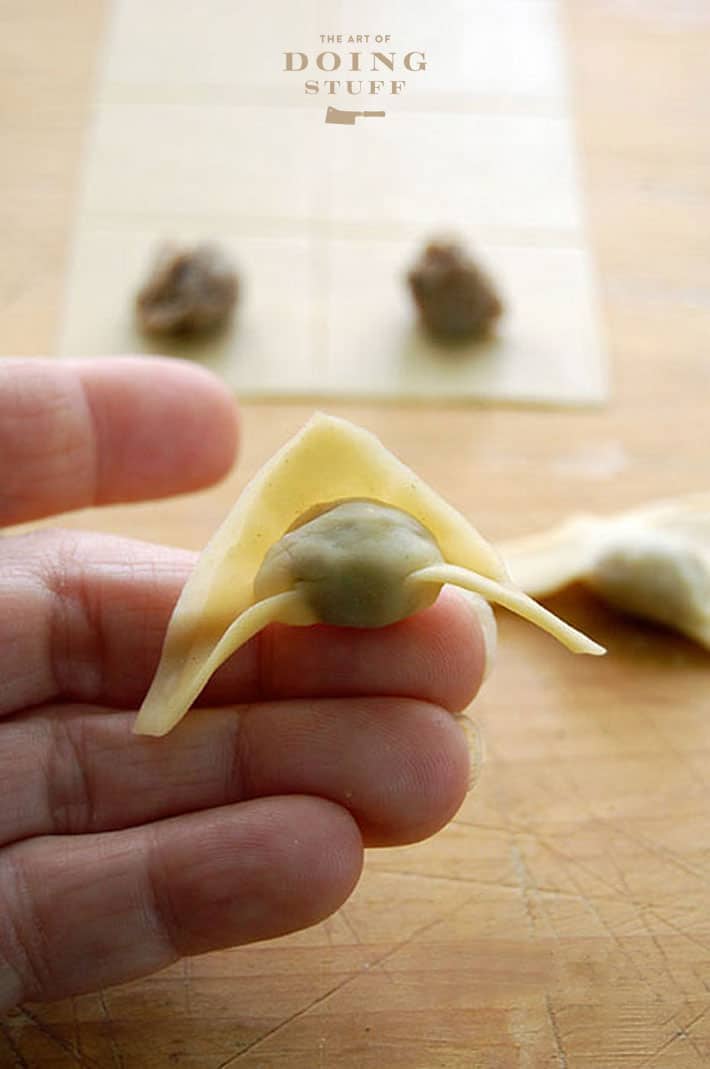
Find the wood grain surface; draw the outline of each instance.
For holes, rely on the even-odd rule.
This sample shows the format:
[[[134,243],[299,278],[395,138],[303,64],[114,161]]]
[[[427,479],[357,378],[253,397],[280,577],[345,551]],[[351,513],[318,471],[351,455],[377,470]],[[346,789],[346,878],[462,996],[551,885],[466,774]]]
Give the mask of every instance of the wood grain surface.
[[[343,911],[313,930],[275,942],[195,959],[150,979],[52,1005],[22,1007],[0,1025],[0,1065],[59,1067],[309,1069],[699,1069],[710,1064],[710,851],[708,779],[710,752],[710,662],[706,653],[660,630],[626,622],[575,590],[551,606],[610,647],[606,660],[573,658],[527,626],[501,614],[499,666],[474,707],[487,741],[488,758],[480,784],[449,828],[424,845],[370,853],[361,886]],[[710,195],[710,12],[704,0],[567,0],[564,7],[593,247],[598,261],[614,377],[612,402],[601,412],[330,406],[372,430],[493,538],[508,537],[555,521],[574,507],[609,510],[676,493],[708,488]],[[0,4],[0,232],[0,350],[35,354],[51,348],[61,296],[82,140],[92,97],[92,72],[104,14],[99,0],[3,0]],[[250,474],[309,414],[308,406],[251,404],[244,410],[245,442],[239,470],[214,490],[154,507],[136,506],[81,513],[66,522],[199,547]]]

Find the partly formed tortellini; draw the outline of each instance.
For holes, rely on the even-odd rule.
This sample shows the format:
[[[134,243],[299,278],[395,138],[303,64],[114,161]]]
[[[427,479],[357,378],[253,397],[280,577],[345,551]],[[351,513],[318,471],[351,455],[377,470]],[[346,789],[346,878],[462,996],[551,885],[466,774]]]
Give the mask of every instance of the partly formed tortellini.
[[[508,608],[551,633],[574,652],[601,654],[605,650],[534,602],[512,583],[498,554],[463,517],[382,446],[376,436],[341,419],[317,414],[251,481],[204,550],[177,603],[169,625],[158,670],[134,725],[135,732],[163,736],[183,717],[215,670],[236,650],[271,621],[303,626],[318,622],[359,628],[386,626],[432,604],[444,583],[460,586]]]
[[[575,581],[581,581],[612,606],[633,615],[655,621],[675,629],[710,649],[710,494],[704,493],[662,501],[606,518],[589,515],[574,516],[557,528],[504,544],[499,547],[514,580],[531,596],[544,597]]]

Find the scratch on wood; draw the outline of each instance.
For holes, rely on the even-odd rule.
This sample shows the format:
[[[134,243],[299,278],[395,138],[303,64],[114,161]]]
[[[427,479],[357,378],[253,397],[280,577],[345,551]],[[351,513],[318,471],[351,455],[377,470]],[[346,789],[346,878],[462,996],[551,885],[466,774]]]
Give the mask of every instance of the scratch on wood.
[[[476,886],[515,889],[515,885],[493,880],[487,881],[476,877],[460,876],[447,874],[423,872],[378,866],[374,870],[378,876],[382,874],[416,879],[431,880]]]
[[[685,863],[670,851],[637,832],[632,833],[620,821],[604,820],[598,820],[603,827],[610,827],[628,839],[636,845],[646,850],[653,856],[660,858],[706,886],[710,884],[710,880],[706,874],[697,870]]]
[[[599,875],[592,869],[585,865],[577,858],[567,853],[546,836],[535,829],[532,825],[522,824],[516,821],[510,821],[501,825],[480,825],[456,818],[452,823],[468,827],[479,827],[483,830],[490,830],[510,835],[514,833],[531,839],[543,849],[566,862],[575,866],[609,889],[618,900],[627,901],[629,896],[628,888],[621,888]],[[599,822],[597,818],[590,816],[590,823]],[[504,820],[506,813],[502,813]]]
[[[640,919],[651,941],[656,949],[661,960],[663,969],[672,987],[683,996],[686,1006],[688,1006],[687,997],[687,992],[681,989],[680,985],[675,975],[672,970],[671,965],[664,947],[652,927],[649,923],[644,910],[641,910],[639,914]]]
[[[68,1043],[51,1029],[42,1018],[26,1008],[26,1006],[20,1006],[20,1013],[30,1021],[45,1037],[71,1057],[81,1069],[102,1069],[97,1062],[85,1055],[79,1053]]]
[[[704,1053],[697,1045],[690,1035],[690,1031],[710,1012],[710,1006],[707,1006],[699,1013],[687,1024],[683,1027],[679,1028],[654,1051],[633,1069],[646,1069],[662,1054],[679,1040],[688,1040],[698,1055],[703,1065],[704,1063]]]
[[[191,1013],[191,980],[192,976],[191,959],[187,958],[182,958],[182,978],[183,994],[185,1006],[185,1013],[189,1016]]]
[[[484,823],[471,820],[467,820],[460,817],[456,817],[449,823],[453,826],[457,826],[472,829],[480,833],[492,831],[504,834],[509,834],[512,826],[504,825],[497,825],[489,823]]]
[[[339,912],[342,919],[345,925],[348,929],[353,937],[357,945],[362,945],[362,941],[353,923],[347,913],[345,906],[342,906]]]
[[[610,847],[607,852],[607,860],[613,867],[622,886],[625,897],[629,899],[633,896],[626,877],[626,870],[622,865],[617,855],[616,850]]]
[[[278,1034],[295,1021],[301,1018],[317,1007],[322,1005],[337,993],[355,981],[364,970],[360,969],[342,980],[327,991],[255,1039],[219,1065],[216,1069],[229,1069],[248,1053],[264,1043],[270,1038]],[[463,902],[448,910],[418,928],[405,939],[369,962],[364,968],[373,968],[381,965],[413,942],[420,936],[451,916],[467,907],[477,899],[473,894]]]
[[[627,902],[627,898],[620,898],[614,895],[596,895],[570,891],[563,891],[559,889],[542,886],[536,886],[536,893],[542,898],[548,898],[575,901],[587,905],[593,900],[598,902],[617,903]]]
[[[329,947],[334,947],[334,942],[332,928],[333,918],[331,916],[321,923],[320,929],[325,935]]]
[[[6,1024],[0,1019],[0,1030],[12,1052],[17,1069],[30,1069],[19,1048],[16,1043],[11,1031]]]
[[[620,887],[601,876],[577,858],[567,853],[554,843],[542,835],[531,830],[527,830],[523,833],[528,835],[544,849],[566,862],[569,866],[573,866],[597,882],[608,888],[618,900],[625,901],[629,900],[628,888]]]
[[[667,1050],[680,1039],[684,1037],[682,1031],[678,1031],[666,1040],[653,1052],[635,1067],[635,1069],[645,1069],[653,1063],[659,1055],[663,1054]]]
[[[71,1000],[72,1017],[74,1040],[74,1046],[80,1057],[82,1053],[81,1029],[77,1011],[76,998],[72,995]]]
[[[692,762],[685,760],[685,755],[675,746],[673,732],[666,732],[662,727],[657,716],[652,714],[646,722],[651,726],[662,743],[667,749],[677,760],[684,770],[688,772],[697,785],[705,793],[708,785],[705,779],[700,775]],[[665,726],[669,718],[663,715],[663,725]]]
[[[647,912],[671,929],[679,935],[706,952],[710,950],[710,944],[695,936],[688,933],[687,931],[665,917],[654,908],[650,907]]]
[[[410,945],[422,935],[426,933],[439,924],[467,908],[473,903],[477,901],[478,896],[474,894],[468,897],[462,902],[438,915],[430,921],[414,930],[407,938],[396,944],[371,964],[378,965],[386,961]]]
[[[684,1031],[688,1033],[702,1020],[710,1013],[710,1005],[708,1005],[695,1016],[689,1023],[685,1025]]]
[[[378,866],[375,871],[379,874],[391,875],[413,879],[441,881],[467,885],[472,887],[491,888],[497,890],[515,891],[519,890],[519,883],[507,882],[503,880],[487,880],[476,877],[453,876],[436,873],[428,873],[383,867]],[[640,907],[646,904],[625,894],[585,894],[578,892],[564,890],[539,884],[535,884],[534,888],[536,897],[549,897],[577,901],[586,904],[592,900],[613,903],[631,903]]]
[[[498,880],[485,880],[478,877],[460,876],[447,874],[422,872],[377,866],[375,870],[378,875],[382,874],[415,879],[462,884],[473,887],[478,887],[511,890],[517,890],[518,886],[513,883],[508,883]]]
[[[640,916],[642,922],[663,963],[663,969],[672,987],[676,989],[682,997],[686,1008],[690,1010],[691,1008],[687,992],[682,989],[673,971],[664,947],[649,924],[644,911],[641,911]],[[702,1061],[703,1053],[689,1032],[690,1028],[701,1018],[707,1010],[703,1010],[687,1025],[677,1031],[686,1039],[696,1052]]]
[[[556,1017],[554,1012],[549,994],[546,994],[545,999],[547,1014],[554,1038],[558,1059],[560,1069],[568,1069],[568,1065],[567,1056],[563,1046]]]
[[[100,989],[99,994],[99,1000],[101,1007],[103,1016],[108,1026],[108,1038],[113,1062],[115,1069],[124,1069],[124,1064],[122,1054],[116,1041],[115,1034],[114,1022],[106,1002],[104,991]]]
[[[580,897],[597,921],[600,926],[607,934],[625,960],[629,963],[639,981],[646,987],[651,995],[655,998],[656,993],[643,971],[634,959],[630,952],[624,945],[618,935],[607,921],[591,899],[584,895],[575,876],[570,873],[570,879],[580,891]]]
[[[518,843],[514,839],[510,845],[510,853],[512,865],[515,872],[533,938],[537,930],[537,920],[532,906],[531,897],[532,890],[529,875]]]
[[[321,1004],[356,977],[351,975],[320,996],[313,1000],[307,1005],[289,1016],[240,1049],[236,1054],[229,1056],[227,1060],[219,1064],[218,1069],[227,1069],[256,1047],[282,1030],[291,1023],[304,1015],[317,1006]]]

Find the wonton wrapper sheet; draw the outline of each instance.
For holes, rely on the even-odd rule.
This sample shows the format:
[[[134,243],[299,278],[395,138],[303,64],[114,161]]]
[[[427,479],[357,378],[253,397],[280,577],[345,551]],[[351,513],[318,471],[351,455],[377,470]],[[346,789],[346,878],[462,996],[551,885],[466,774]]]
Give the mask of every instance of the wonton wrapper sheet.
[[[446,561],[506,583],[507,573],[497,554],[460,514],[395,457],[372,434],[341,419],[316,414],[296,437],[286,444],[249,483],[204,550],[179,599],[170,622],[158,670],[136,722],[135,731],[161,735],[176,723],[195,699],[203,683],[196,683],[200,669],[226,630],[253,602],[253,581],[268,549],[313,505],[345,498],[371,498],[410,513],[434,534]]]
[[[441,1],[437,4],[392,0],[385,7],[389,49],[426,51],[427,70],[406,73],[406,91],[371,99],[387,116],[342,126],[324,124],[326,106],[361,110],[370,98],[304,94],[305,78],[329,76],[313,68],[321,37],[338,21],[357,34],[382,30],[383,5],[372,0],[333,7],[322,0],[272,0],[265,5],[207,0],[193,5],[167,0],[115,0],[100,75],[94,125],[88,145],[58,352],[63,357],[93,357],[147,350],[199,359],[245,396],[516,400],[522,403],[597,404],[607,396],[606,357],[591,249],[586,234],[557,0]],[[211,239],[221,244],[237,265],[244,285],[232,329],[203,339],[147,339],[136,332],[131,301],[161,241],[193,242]],[[422,332],[403,276],[430,237],[455,232],[491,272],[509,307],[494,338],[449,352]],[[302,50],[312,57],[306,73],[284,72],[284,50]]]

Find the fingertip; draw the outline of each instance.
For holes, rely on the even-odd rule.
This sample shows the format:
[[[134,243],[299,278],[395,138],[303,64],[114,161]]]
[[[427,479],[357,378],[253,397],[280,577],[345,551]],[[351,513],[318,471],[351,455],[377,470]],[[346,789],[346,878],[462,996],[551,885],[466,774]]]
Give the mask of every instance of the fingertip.
[[[332,913],[349,897],[360,875],[363,858],[361,837],[354,821],[341,807],[314,797],[282,796],[202,811],[105,835],[40,836],[11,845],[0,879],[4,908],[0,920],[0,950],[7,967],[0,971],[0,1010],[21,999],[35,1000],[57,999],[124,982],[163,968],[180,957],[269,939],[315,924]]]
[[[208,369],[184,362],[163,358],[176,368],[173,374],[179,374],[184,380],[186,393],[191,395],[193,405],[199,405],[199,410],[193,414],[194,424],[189,428],[183,428],[183,434],[192,434],[193,453],[199,453],[201,485],[207,485],[223,477],[233,466],[237,458],[241,436],[241,416],[235,395],[220,378]]]
[[[496,646],[496,626],[494,614],[486,601],[475,596],[469,597],[466,592],[445,587],[434,605],[411,620],[416,626],[425,628],[430,636],[431,653],[435,664],[437,687],[428,698],[452,713],[461,712],[473,701],[490,672],[494,663]]]
[[[345,902],[358,882],[364,861],[362,837],[354,818],[341,806],[321,798],[295,795],[269,797],[224,807],[199,817],[201,824],[199,843],[190,827],[182,841],[169,840],[161,867],[163,887],[169,888],[169,907],[165,912],[173,918],[173,940],[180,954],[190,955],[282,936],[311,926],[327,918]]]
[[[446,826],[460,808],[475,779],[468,739],[457,718],[440,708],[420,703],[406,710],[407,720],[406,730],[401,722],[392,725],[398,731],[396,764],[382,745],[382,773],[379,777],[379,799],[375,794],[370,798],[363,826],[366,846],[389,846],[410,844],[428,838]],[[377,757],[373,753],[371,773],[373,784],[378,780]]]
[[[364,847],[361,831],[351,813],[341,805],[323,798],[304,796],[285,800],[291,808],[290,816],[298,832],[291,842],[282,840],[284,870],[288,867],[290,878],[286,881],[287,893],[283,916],[288,918],[286,931],[298,930],[321,922],[339,909],[352,894],[361,876],[364,862]]]
[[[494,612],[490,604],[480,595],[460,589],[452,592],[454,596],[465,603],[474,621],[475,640],[482,651],[483,660],[481,684],[487,680],[494,668],[497,652],[497,626]]]
[[[96,361],[77,361],[70,364],[81,380],[97,434],[97,450],[101,463],[97,491],[98,504],[118,500],[130,500],[190,491],[212,484],[226,474],[234,463],[239,444],[240,424],[236,399],[224,383],[211,371],[182,359],[159,356],[133,355]]]

